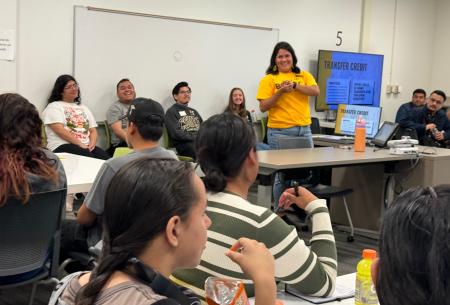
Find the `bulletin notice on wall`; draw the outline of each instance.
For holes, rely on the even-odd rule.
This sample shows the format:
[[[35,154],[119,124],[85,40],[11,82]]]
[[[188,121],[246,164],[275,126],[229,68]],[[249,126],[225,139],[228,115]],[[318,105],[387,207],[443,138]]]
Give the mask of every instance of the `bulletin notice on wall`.
[[[1,30],[0,28],[0,60],[13,61],[15,58],[15,30]]]

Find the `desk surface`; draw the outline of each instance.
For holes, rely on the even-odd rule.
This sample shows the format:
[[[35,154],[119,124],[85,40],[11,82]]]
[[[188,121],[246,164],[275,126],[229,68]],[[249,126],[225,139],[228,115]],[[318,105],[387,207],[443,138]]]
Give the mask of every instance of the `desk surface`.
[[[312,303],[290,294],[283,291],[277,293],[277,299],[282,300],[285,305],[312,305]],[[352,273],[344,275],[337,277],[337,281],[342,285],[349,288],[355,288],[355,283],[356,273]],[[335,301],[324,303],[322,304],[329,305],[354,305],[354,297],[350,298],[344,299],[340,301]],[[251,305],[254,305],[254,298],[250,298]]]
[[[332,147],[320,147],[316,148],[293,149],[281,150],[276,150],[258,151],[258,155],[260,172],[264,169],[276,170],[285,169],[309,167],[338,166],[342,165],[361,164],[407,160],[415,159],[416,155],[391,155],[388,150],[376,150],[368,147],[365,152],[355,152],[351,149],[344,149]]]
[[[100,168],[103,164],[104,160],[87,157],[66,153],[57,153],[56,155],[59,157],[62,163],[67,177],[68,193],[71,194],[75,193],[88,192],[90,189]]]

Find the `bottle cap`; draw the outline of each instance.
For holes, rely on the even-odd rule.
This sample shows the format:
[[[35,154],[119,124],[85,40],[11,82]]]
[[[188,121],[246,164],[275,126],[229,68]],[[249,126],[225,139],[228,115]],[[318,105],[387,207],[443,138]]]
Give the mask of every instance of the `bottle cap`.
[[[377,252],[375,250],[371,249],[364,249],[362,255],[363,258],[368,259],[375,259],[377,256]]]

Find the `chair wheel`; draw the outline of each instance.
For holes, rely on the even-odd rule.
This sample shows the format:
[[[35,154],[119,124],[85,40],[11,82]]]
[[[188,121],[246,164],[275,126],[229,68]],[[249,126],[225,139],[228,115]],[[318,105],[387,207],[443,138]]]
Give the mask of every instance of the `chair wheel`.
[[[347,238],[347,242],[354,242],[354,236],[348,236]]]

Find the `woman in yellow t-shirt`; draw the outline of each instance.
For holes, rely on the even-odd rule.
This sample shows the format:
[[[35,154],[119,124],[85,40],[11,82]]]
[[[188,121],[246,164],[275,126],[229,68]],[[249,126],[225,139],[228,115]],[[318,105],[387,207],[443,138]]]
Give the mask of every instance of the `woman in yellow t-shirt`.
[[[261,79],[257,95],[257,98],[260,102],[260,110],[264,112],[268,111],[268,127],[267,138],[270,149],[279,149],[278,138],[283,136],[296,137],[305,137],[309,139],[312,147],[313,145],[311,129],[310,130],[311,119],[309,103],[309,96],[319,96],[320,90],[314,78],[309,72],[300,70],[297,66],[297,58],[294,50],[290,44],[286,42],[280,42],[275,45],[270,61],[270,64],[266,71],[266,76]],[[283,189],[276,176],[274,187],[274,197],[276,202]]]
[[[272,149],[279,149],[276,139],[279,136],[305,136],[311,138],[310,126],[311,122],[310,110],[308,96],[319,96],[320,90],[314,78],[309,72],[300,70],[297,66],[297,59],[294,50],[290,44],[286,42],[280,42],[275,45],[270,61],[270,65],[266,71],[266,75],[260,82],[257,98],[260,102],[260,110],[264,112],[268,111],[268,142]]]

